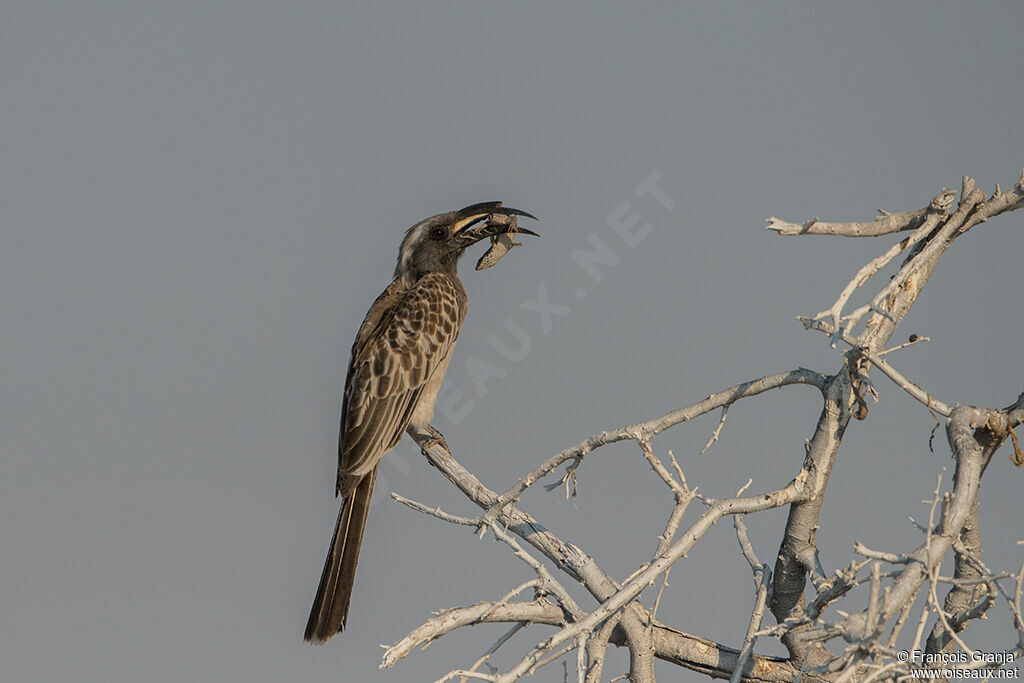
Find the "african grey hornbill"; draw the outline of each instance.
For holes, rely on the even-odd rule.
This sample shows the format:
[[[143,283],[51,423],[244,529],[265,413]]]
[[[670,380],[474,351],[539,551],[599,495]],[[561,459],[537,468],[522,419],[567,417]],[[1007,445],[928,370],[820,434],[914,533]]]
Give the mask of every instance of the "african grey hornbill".
[[[305,632],[305,641],[325,642],[345,628],[358,557],[380,458],[399,442],[404,431],[418,437],[444,439],[430,424],[438,394],[467,311],[467,295],[457,272],[457,261],[466,248],[482,239],[509,231],[508,220],[493,217],[534,216],[519,210],[501,206],[501,202],[485,202],[428,218],[409,228],[402,242],[393,281],[370,307],[353,344],[342,404],[336,494],[343,498],[335,530]],[[535,235],[533,231],[517,228],[518,232]]]

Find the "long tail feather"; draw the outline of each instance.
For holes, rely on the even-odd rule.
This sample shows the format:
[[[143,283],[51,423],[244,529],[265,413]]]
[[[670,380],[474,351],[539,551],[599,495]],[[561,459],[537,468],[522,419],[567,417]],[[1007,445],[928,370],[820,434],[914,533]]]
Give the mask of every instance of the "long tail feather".
[[[363,478],[349,496],[343,500],[335,530],[305,632],[305,640],[314,643],[325,643],[345,628],[361,543],[364,532],[377,473],[377,466]]]

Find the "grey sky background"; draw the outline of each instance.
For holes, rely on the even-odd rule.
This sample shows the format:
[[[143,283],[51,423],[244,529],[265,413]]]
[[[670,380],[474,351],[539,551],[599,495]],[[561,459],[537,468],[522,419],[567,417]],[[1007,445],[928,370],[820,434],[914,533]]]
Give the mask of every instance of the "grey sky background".
[[[624,5],[617,3],[409,3],[352,7],[330,2],[4,3],[0,4],[0,544],[0,657],[6,681],[428,681],[474,660],[504,628],[459,632],[381,673],[379,643],[393,643],[438,608],[496,598],[531,575],[504,547],[410,511],[387,499],[389,490],[465,515],[473,510],[405,441],[385,459],[360,563],[349,631],[318,649],[300,640],[338,507],[333,493],[339,401],[349,348],[364,311],[389,281],[403,229],[431,214],[494,198],[536,214],[541,235],[488,271],[472,272],[479,247],[462,264],[472,306],[449,373],[450,387],[475,403],[459,424],[437,417],[457,457],[493,488],[503,490],[542,459],[602,429],[656,416],[740,381],[799,366],[835,373],[841,356],[794,319],[827,308],[857,268],[894,241],[780,237],[763,230],[764,218],[862,220],[877,209],[914,210],[969,173],[988,191],[1017,181],[1023,161],[1020,50],[1024,13],[1017,2],[860,4],[746,3]],[[900,332],[932,336],[933,342],[896,355],[897,367],[946,402],[1006,406],[1021,392],[1021,215],[978,226],[947,254]],[[828,571],[848,562],[853,541],[900,551],[920,542],[906,516],[924,517],[938,469],[952,466],[942,433],[928,453],[929,414],[878,374],[881,403],[847,431],[823,514],[821,557]],[[621,579],[653,550],[672,502],[635,447],[604,448],[584,462],[577,499],[531,490],[524,507]],[[781,487],[797,469],[821,406],[813,389],[791,388],[735,406],[718,445],[699,456],[718,416],[676,428],[656,440],[659,454],[673,448],[692,483],[711,496],[728,495],[752,476],[754,490]],[[672,573],[658,616],[674,626],[737,646],[754,600],[747,568],[727,523],[719,526]],[[991,466],[981,494],[985,560],[996,569],[1020,565],[1020,477],[1002,451]],[[596,281],[570,257],[594,234],[621,259]],[[624,202],[654,227],[636,246],[628,247],[605,221]],[[748,519],[761,559],[773,561],[785,512]],[[527,331],[531,348],[520,361],[506,360],[487,339],[495,334],[515,346],[506,318]],[[1010,644],[1001,607],[970,642],[997,651]],[[540,287],[569,313],[550,322],[521,307]],[[655,171],[674,209],[633,191]],[[465,365],[473,357],[503,376],[475,386]],[[667,681],[706,679],[661,666]],[[548,632],[539,626],[518,640],[520,650]],[[560,665],[535,680],[562,681]]]

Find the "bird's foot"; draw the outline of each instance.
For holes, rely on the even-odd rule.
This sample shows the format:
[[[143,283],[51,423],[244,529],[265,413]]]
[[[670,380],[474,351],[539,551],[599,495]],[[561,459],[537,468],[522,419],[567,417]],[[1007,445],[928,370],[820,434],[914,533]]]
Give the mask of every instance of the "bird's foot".
[[[435,428],[431,425],[428,425],[428,429],[429,437],[420,442],[421,449],[424,453],[434,446],[439,445],[450,454],[450,450],[444,436]]]

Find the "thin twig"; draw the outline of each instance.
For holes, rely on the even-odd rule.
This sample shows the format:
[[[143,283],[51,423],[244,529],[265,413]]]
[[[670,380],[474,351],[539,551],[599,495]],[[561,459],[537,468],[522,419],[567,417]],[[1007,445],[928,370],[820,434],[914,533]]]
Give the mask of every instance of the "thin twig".
[[[721,416],[719,422],[705,446],[701,449],[700,454],[705,454],[718,439],[726,420],[730,406],[728,404],[722,408]]]

